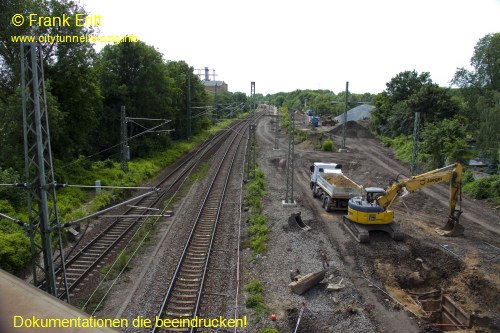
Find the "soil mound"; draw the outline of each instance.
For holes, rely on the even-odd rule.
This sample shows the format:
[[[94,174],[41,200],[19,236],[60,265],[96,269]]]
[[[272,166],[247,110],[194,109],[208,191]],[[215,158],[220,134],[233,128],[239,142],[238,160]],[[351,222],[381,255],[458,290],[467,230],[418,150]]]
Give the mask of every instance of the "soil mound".
[[[373,138],[373,136],[369,130],[356,122],[357,121],[348,121],[346,124],[346,135],[347,137],[356,138]],[[336,135],[341,136],[342,134],[342,124],[340,124],[333,129],[328,132],[329,133],[333,135]]]

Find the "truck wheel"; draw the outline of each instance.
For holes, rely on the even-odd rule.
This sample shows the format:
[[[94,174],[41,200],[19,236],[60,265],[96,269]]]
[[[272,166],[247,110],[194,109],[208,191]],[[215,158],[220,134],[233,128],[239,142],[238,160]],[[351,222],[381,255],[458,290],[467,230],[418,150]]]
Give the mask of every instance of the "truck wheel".
[[[313,197],[316,198],[318,197],[317,190],[316,192],[317,188],[316,185],[314,185],[312,191]]]
[[[329,208],[330,200],[328,196],[325,196],[324,200],[323,201],[323,207],[325,210],[325,211],[329,212],[330,210]]]

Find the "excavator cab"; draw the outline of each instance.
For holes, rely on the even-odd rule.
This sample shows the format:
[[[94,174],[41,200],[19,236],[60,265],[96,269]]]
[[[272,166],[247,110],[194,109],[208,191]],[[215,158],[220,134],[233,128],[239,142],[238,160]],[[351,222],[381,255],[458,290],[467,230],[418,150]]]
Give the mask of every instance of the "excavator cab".
[[[369,203],[374,203],[378,197],[386,194],[386,192],[384,189],[376,187],[367,187],[366,189],[365,187],[366,195],[366,201]]]

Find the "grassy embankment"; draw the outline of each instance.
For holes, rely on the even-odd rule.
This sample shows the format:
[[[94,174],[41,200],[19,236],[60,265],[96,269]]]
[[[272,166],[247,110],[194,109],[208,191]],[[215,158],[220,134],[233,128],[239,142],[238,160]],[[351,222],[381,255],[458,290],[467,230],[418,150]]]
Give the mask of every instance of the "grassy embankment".
[[[118,162],[109,159],[102,161],[93,161],[83,158],[66,165],[56,160],[54,167],[58,183],[86,185],[94,185],[96,180],[100,180],[102,185],[123,186],[139,186],[156,175],[162,170],[199,145],[217,132],[231,123],[231,121],[224,121],[193,137],[191,141],[176,141],[164,150],[156,152],[147,158],[134,159],[128,162],[128,174],[122,171]],[[94,191],[80,188],[65,188],[57,190],[57,204],[59,220],[63,223],[73,221],[98,211],[119,201],[131,194],[130,190],[108,189],[102,189],[97,196]],[[31,259],[30,244],[26,230],[11,221],[2,220],[0,224],[0,268],[14,273],[25,267]],[[9,188],[7,194],[1,198],[19,197],[16,191],[20,191],[23,198],[21,203],[15,203],[10,200],[0,200],[0,212],[27,223],[28,219],[24,197],[21,190]],[[9,179],[2,182],[19,181],[19,179]]]

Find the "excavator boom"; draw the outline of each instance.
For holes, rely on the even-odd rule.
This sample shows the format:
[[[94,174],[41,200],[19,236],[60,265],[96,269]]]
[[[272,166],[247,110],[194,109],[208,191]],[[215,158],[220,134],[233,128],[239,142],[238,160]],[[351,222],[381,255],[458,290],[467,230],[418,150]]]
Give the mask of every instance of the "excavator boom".
[[[367,241],[368,237],[368,232],[372,230],[380,230],[389,232],[395,240],[401,239],[399,228],[393,220],[393,211],[389,208],[405,190],[410,193],[422,188],[443,182],[450,181],[449,209],[448,220],[445,226],[438,231],[439,234],[450,237],[463,235],[463,228],[459,223],[459,218],[462,211],[456,209],[457,203],[461,200],[462,168],[462,164],[456,163],[452,165],[398,181],[389,187],[384,194],[380,195],[372,202],[363,199],[358,197],[349,200],[348,215],[344,217],[344,223],[351,233],[361,242]]]

